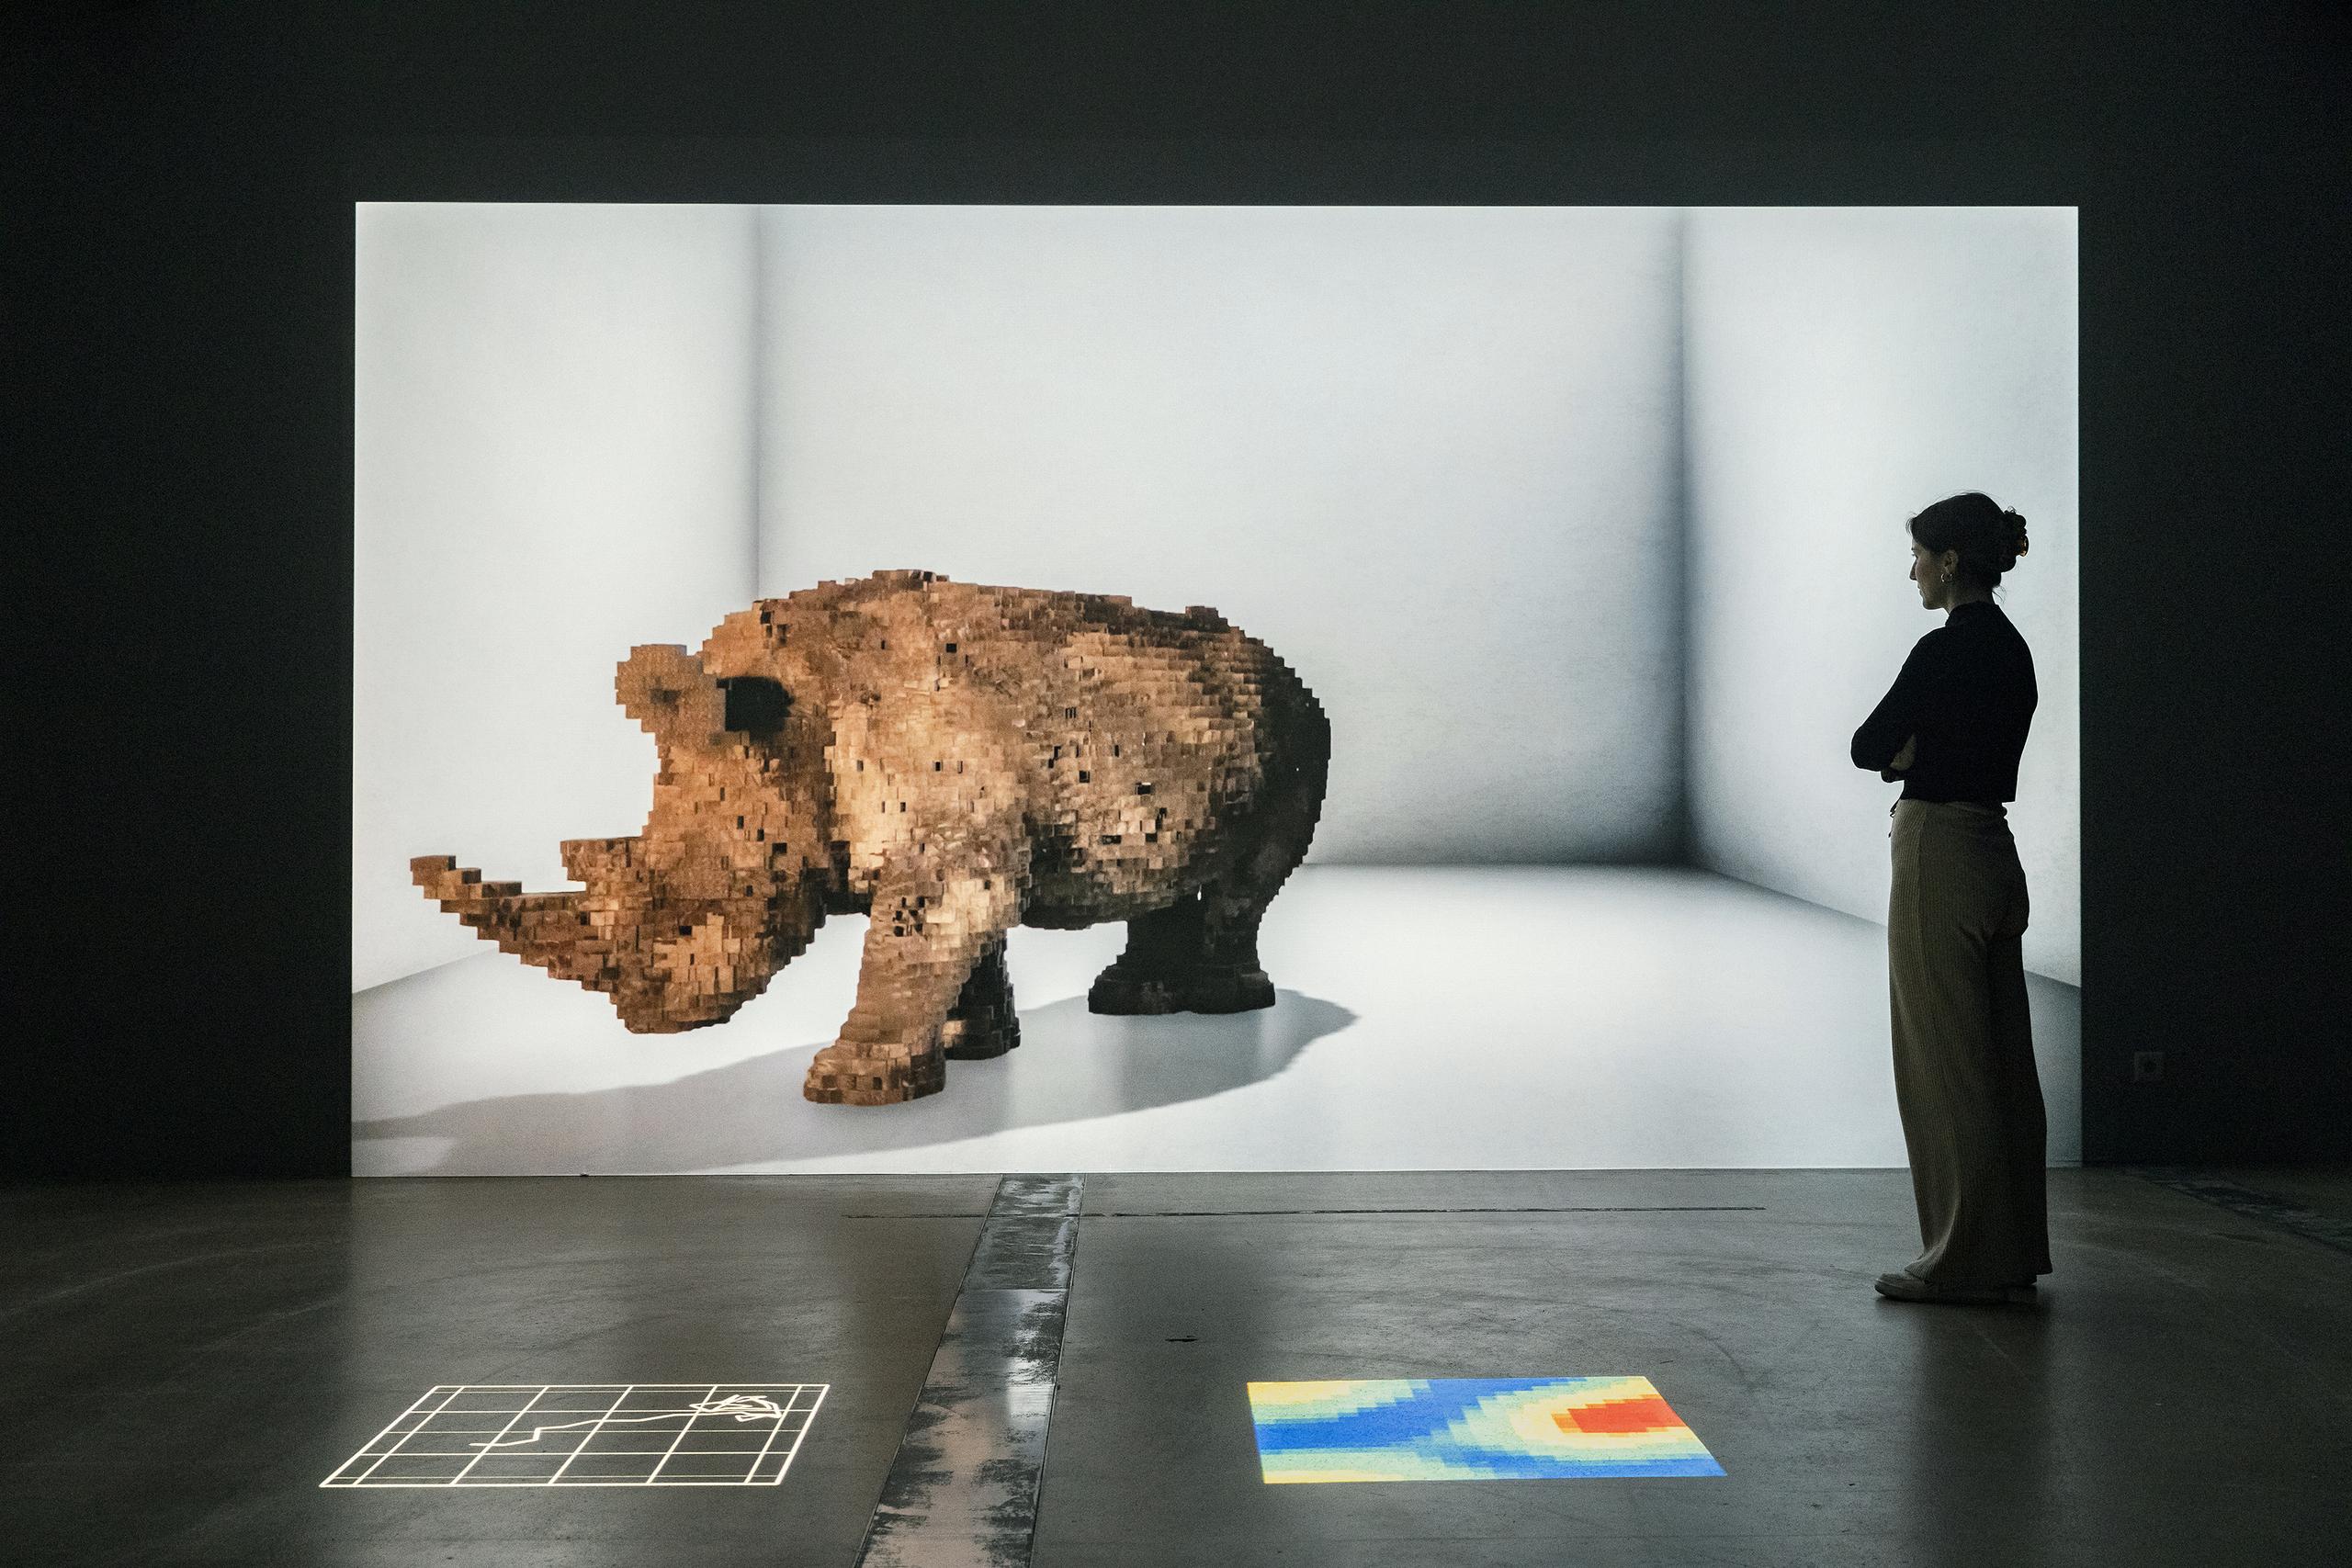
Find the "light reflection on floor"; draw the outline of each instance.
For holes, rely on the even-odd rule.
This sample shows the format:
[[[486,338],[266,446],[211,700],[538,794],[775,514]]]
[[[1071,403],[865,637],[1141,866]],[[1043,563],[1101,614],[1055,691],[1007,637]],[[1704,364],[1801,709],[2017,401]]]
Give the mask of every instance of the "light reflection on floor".
[[[1624,1376],[1540,1379],[1363,1380],[1251,1382],[1248,1385],[1264,1483],[1278,1483],[1593,1478],[1722,1476],[1725,1472],[1646,1378]]]

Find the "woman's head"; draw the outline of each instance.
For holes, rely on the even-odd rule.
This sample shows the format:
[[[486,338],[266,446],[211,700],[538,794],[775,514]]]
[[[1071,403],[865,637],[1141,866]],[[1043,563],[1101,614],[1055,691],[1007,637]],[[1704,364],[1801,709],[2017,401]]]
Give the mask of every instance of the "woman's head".
[[[1986,595],[2029,548],[2025,519],[1980,492],[1965,492],[1933,503],[1908,520],[1914,557],[1911,576],[1928,608],[1947,608],[1959,600]]]

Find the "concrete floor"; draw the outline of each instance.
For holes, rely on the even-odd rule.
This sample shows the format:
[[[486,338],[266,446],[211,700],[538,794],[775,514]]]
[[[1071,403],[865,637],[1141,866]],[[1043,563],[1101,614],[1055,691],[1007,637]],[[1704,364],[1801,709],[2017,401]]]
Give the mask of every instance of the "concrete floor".
[[[1032,1562],[1043,1568],[1100,1564],[1549,1565],[2254,1564],[2341,1562],[2352,1525],[2352,1254],[2113,1169],[2052,1173],[2055,1269],[2037,1310],[1926,1308],[1881,1302],[1868,1279],[1909,1257],[1917,1236],[1899,1170],[1090,1176],[1086,1182]],[[1,1199],[1,1359],[0,1556],[29,1563],[566,1565],[852,1564],[971,1256],[991,1177],[420,1180],[169,1188],[12,1188]],[[321,1490],[319,1483],[435,1383],[826,1382],[832,1392],[781,1486],[696,1490]],[[1243,1387],[1249,1380],[1609,1374],[1648,1376],[1724,1465],[1722,1479],[1261,1485]],[[2321,1211],[2348,1190],[2341,1177],[2301,1177],[2296,1203]]]
[[[1521,1169],[1882,1167],[1906,1158],[1892,1094],[1884,926],[1704,871],[1675,867],[1308,867],[1271,908],[1261,950],[1281,994],[1272,1010],[1228,1017],[1104,1018],[1085,1010],[1086,987],[1124,942],[1124,927],[1012,931],[1009,958],[1024,1031],[1021,1048],[996,1061],[950,1064],[944,1093],[876,1115],[806,1102],[800,1080],[854,999],[864,919],[841,919],[728,1024],[669,1036],[628,1035],[605,999],[491,951],[353,997],[354,1171],[365,1175]],[[2054,1165],[2079,1161],[2080,996],[2077,987],[2035,974],[2027,982]]]

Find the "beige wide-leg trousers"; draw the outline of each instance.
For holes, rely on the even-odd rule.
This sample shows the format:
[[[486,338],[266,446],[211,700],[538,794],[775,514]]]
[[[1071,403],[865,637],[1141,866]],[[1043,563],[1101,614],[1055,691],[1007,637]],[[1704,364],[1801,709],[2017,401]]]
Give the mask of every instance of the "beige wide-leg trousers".
[[[2027,886],[2005,813],[1990,806],[1905,799],[1894,809],[1888,940],[1894,1077],[1922,1234],[1923,1252],[1907,1271],[1939,1285],[1987,1286],[2026,1282],[2049,1270],[2045,1190],[2045,1115],[2035,1065],[2020,942],[2030,917]]]

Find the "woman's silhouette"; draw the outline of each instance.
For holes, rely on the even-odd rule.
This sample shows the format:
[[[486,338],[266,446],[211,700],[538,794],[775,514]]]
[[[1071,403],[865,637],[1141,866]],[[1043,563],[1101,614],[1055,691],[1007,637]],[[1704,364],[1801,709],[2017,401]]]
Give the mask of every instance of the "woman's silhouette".
[[[1905,784],[1890,831],[1893,867],[1888,925],[1891,1014],[1895,1078],[1924,1247],[1918,1259],[1876,1281],[1880,1293],[1906,1302],[2030,1302],[2036,1277],[2049,1271],[2045,1196],[2045,1116],[2035,1066],[2020,943],[2028,920],[2028,889],[2006,817],[2037,695],[2030,651],[1990,592],[2028,547],[2024,519],[1973,491],[1936,502],[1909,520],[1913,579],[1925,608],[1947,611],[1946,624],[1918,640],[1889,692],[1852,738],[1852,762]]]

